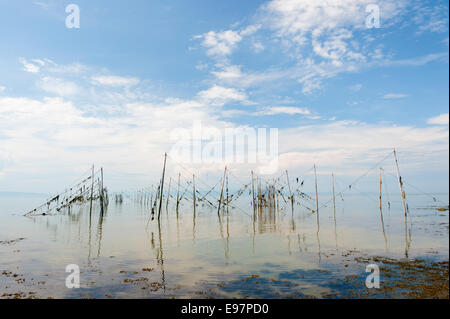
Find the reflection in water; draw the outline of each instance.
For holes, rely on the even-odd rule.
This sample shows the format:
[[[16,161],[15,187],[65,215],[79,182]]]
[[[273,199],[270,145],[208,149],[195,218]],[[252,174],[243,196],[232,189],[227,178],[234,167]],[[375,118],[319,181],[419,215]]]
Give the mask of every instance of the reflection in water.
[[[411,235],[411,228],[409,231],[409,238],[408,240],[408,235],[407,218],[407,214],[405,214],[404,217],[404,227],[405,245],[405,258],[408,258],[409,256],[410,241]]]
[[[337,234],[337,230],[336,211],[336,205],[335,188],[334,173],[332,173],[332,194],[333,210],[334,228],[334,234],[336,247],[336,251],[338,248]]]
[[[166,218],[152,220],[152,210],[156,196],[149,194],[138,204],[125,195],[123,201],[112,203],[103,209],[97,204],[90,213],[89,205],[75,205],[54,216],[35,216],[24,219],[34,225],[37,232],[28,238],[31,243],[34,236],[40,236],[36,243],[43,252],[42,243],[52,243],[46,252],[37,258],[33,254],[21,256],[25,264],[38,265],[51,255],[55,264],[60,257],[62,265],[72,261],[65,250],[69,247],[78,260],[85,260],[90,270],[93,262],[105,274],[119,273],[115,267],[147,267],[150,259],[155,265],[155,273],[165,290],[179,284],[189,286],[207,278],[219,281],[226,277],[268,271],[274,278],[281,269],[288,271],[325,267],[331,263],[330,255],[338,250],[338,233],[341,252],[355,249],[381,254],[387,251],[389,233],[389,255],[410,257],[424,255],[431,247],[441,255],[448,255],[448,229],[441,225],[446,218],[436,214],[429,214],[424,217],[417,217],[421,212],[411,206],[408,216],[402,216],[401,201],[391,203],[392,216],[386,218],[382,205],[367,206],[367,202],[357,197],[346,197],[346,202],[336,203],[334,192],[330,209],[320,207],[320,215],[303,208],[309,199],[303,198],[295,201],[295,210],[289,197],[284,201],[279,185],[275,182],[269,192],[261,193],[261,180],[256,180],[250,195],[239,203],[230,206],[225,177],[224,188],[224,204],[219,211],[214,208],[197,204],[194,212],[192,201],[183,200],[177,203],[174,198],[166,199]],[[441,227],[438,234],[428,230],[431,224]],[[268,269],[267,265],[276,264],[280,266]],[[19,234],[26,224],[16,228]],[[416,201],[423,207],[423,197]],[[253,216],[243,213],[253,209]],[[245,207],[243,203],[252,203],[251,207]],[[410,205],[415,201],[410,197]]]
[[[102,242],[104,235],[104,227],[109,211],[107,207],[103,210],[99,207],[94,207],[92,212],[84,206],[73,206],[65,210],[61,215],[52,217],[27,217],[32,221],[45,224],[46,228],[52,232],[54,237],[61,236],[62,227],[66,224],[77,227],[77,241],[82,243],[87,236],[88,256],[91,257],[94,250],[97,257],[101,256]],[[280,208],[277,204],[271,205],[260,205],[257,209],[256,218],[249,218],[248,222],[251,222],[252,246],[253,252],[258,235],[271,234],[278,234],[285,237],[288,241],[292,241],[291,234],[295,234],[301,242],[309,232],[300,232],[297,228],[296,224],[301,221],[303,230],[311,230],[309,218],[313,214],[300,210],[297,214],[288,201],[289,217],[286,224],[286,211],[284,207]],[[221,210],[216,219],[220,237],[224,244],[224,256],[229,259],[229,243],[232,228],[236,219],[246,219],[245,214],[238,217],[239,211],[226,205],[221,206]],[[176,242],[179,247],[183,237],[182,232],[186,225],[186,217],[183,218],[183,227],[180,223],[180,218],[171,218],[169,205],[166,219],[160,221],[158,229],[158,238],[163,236],[160,224],[166,223],[168,227],[174,221],[176,226]],[[408,216],[403,216],[403,234],[405,245],[404,251],[406,256],[411,246],[414,223],[411,217],[408,221]],[[338,248],[337,240],[338,228],[336,205],[333,199],[332,216],[333,247]],[[382,206],[379,206],[379,223],[385,249],[387,248],[387,241],[386,226],[383,214]],[[198,211],[194,214],[192,209],[191,238],[192,236],[194,246],[198,231],[203,232],[203,228],[198,229]],[[317,254],[321,254],[321,238],[320,218],[315,217],[315,235],[317,243]],[[146,229],[152,228],[152,217],[150,211],[144,206],[141,210],[134,208],[144,213]],[[276,188],[273,193],[267,197],[265,201],[277,203]],[[114,211],[120,214],[124,213],[122,208],[125,203],[114,204]],[[204,226],[205,218],[210,225],[209,217],[202,217],[200,227]],[[209,216],[208,212],[203,211],[201,216]],[[86,231],[82,230],[86,220]],[[92,238],[95,231],[95,244]]]
[[[380,186],[379,191],[379,207],[380,211],[381,225],[384,239],[385,243],[385,248],[387,252],[388,249],[387,242],[387,238],[385,232],[384,220],[383,215],[382,204],[383,206],[382,197],[382,172],[383,170],[380,166],[379,173],[379,178],[380,176],[379,183]]]
[[[223,232],[223,227],[221,215],[219,212],[218,217],[218,224],[221,238],[223,245],[225,260],[227,264],[229,260],[229,246],[228,237],[225,239]]]
[[[166,285],[165,280],[164,261],[164,257],[162,240],[161,224],[159,219],[158,221],[158,227],[159,243],[159,247],[157,255],[157,261],[160,266],[161,274],[161,281],[165,291]]]
[[[101,244],[103,229],[103,224],[107,209],[102,208],[99,215],[99,220],[97,230],[97,238],[98,246],[97,257],[101,256],[100,255],[101,249]]]

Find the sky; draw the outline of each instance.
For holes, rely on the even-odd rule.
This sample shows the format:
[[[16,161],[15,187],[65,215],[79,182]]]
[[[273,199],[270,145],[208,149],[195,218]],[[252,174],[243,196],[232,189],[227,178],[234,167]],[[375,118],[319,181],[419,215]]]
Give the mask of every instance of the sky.
[[[92,164],[104,167],[113,189],[132,187],[135,180],[159,178],[164,154],[171,151],[180,138],[175,132],[190,132],[199,121],[203,128],[277,128],[278,132],[277,176],[286,169],[296,175],[308,171],[315,163],[323,179],[333,172],[350,180],[370,168],[396,148],[404,177],[431,192],[448,192],[449,132],[449,58],[448,1],[382,0],[353,0],[186,1],[160,0],[106,1],[0,0],[0,191],[35,192],[55,192],[87,171]],[[200,175],[220,173],[225,163],[244,178],[260,164],[248,165],[226,161],[222,163],[182,163]],[[68,28],[66,6],[74,3],[80,10],[79,28]],[[379,14],[379,25],[367,18],[376,11],[366,9],[376,4]],[[393,173],[393,160],[389,159],[385,169]]]

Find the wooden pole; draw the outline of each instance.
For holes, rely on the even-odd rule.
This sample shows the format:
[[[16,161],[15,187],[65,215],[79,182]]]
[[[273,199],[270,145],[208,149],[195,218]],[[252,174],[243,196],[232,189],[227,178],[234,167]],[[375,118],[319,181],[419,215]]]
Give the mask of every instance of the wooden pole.
[[[399,171],[399,167],[396,152],[395,148],[393,152],[396,166],[396,170],[399,184],[401,195],[404,213],[406,217],[407,214],[406,197],[406,195],[403,189],[403,184],[401,176]]]
[[[93,192],[94,182],[94,165],[92,165],[92,169],[91,182],[91,188],[90,205],[90,215],[91,217],[92,209]]]
[[[315,195],[316,203],[316,211],[318,214],[318,188],[317,179],[316,166],[314,163],[314,167],[315,183],[315,193],[316,197]]]
[[[193,200],[194,214],[194,218],[195,220],[196,210],[196,196],[195,181],[195,176],[193,173]]]
[[[338,247],[337,240],[337,233],[336,216],[336,211],[335,194],[335,188],[334,173],[332,173],[332,190],[333,208],[334,224],[334,228],[335,238],[336,248]]]
[[[171,182],[171,176],[169,180],[168,192],[166,202],[166,214],[168,214],[168,207],[170,194]]]
[[[103,167],[101,167],[101,195],[103,199],[104,191],[104,187],[103,180],[104,182],[103,177]]]
[[[379,203],[380,213],[382,216],[382,169],[380,166],[379,171]]]
[[[153,189],[151,189],[150,192],[150,204],[152,208],[153,206]]]
[[[228,183],[228,174],[226,177],[226,212],[228,215],[229,211],[229,198]],[[227,226],[228,228],[228,225]]]
[[[160,220],[161,206],[162,208],[163,192],[164,185],[165,171],[166,167],[167,153],[165,153],[164,162],[162,177],[161,184],[160,194],[160,198],[158,214],[158,221]]]
[[[258,215],[261,216],[262,216],[262,203],[263,205],[262,196],[261,179],[262,178],[258,177],[258,206],[259,210]]]
[[[253,171],[251,171],[252,181],[252,198],[254,214],[254,219],[256,214],[255,200],[255,196],[254,181],[254,176]]]
[[[317,232],[316,233],[316,234],[318,245],[318,250],[319,264],[321,261],[321,255],[320,238],[319,234],[320,228],[319,211],[318,202],[318,190],[317,177],[316,166],[314,163],[315,186],[316,208]]]
[[[219,200],[218,209],[218,215],[220,218],[220,212],[221,204],[223,197],[223,191],[225,180],[226,173],[227,169],[227,168],[225,165],[224,173],[222,181],[220,196]]]
[[[379,200],[380,212],[380,216],[382,228],[382,230],[385,242],[385,247],[387,250],[387,238],[385,233],[384,220],[382,210],[382,169],[380,166],[379,173],[379,177],[380,175],[379,182]]]
[[[286,175],[288,186],[289,191],[290,195],[291,203],[293,206],[294,201],[291,190],[289,178],[288,174],[288,170],[286,170]]]
[[[161,189],[161,180],[160,183],[159,183],[157,192],[156,197],[156,201],[155,206],[156,208],[159,202]]]
[[[335,186],[334,177],[334,173],[332,173],[332,190],[333,206],[334,218],[336,218],[336,211],[335,194]]]
[[[315,187],[316,201],[316,214],[318,228],[319,230],[319,215],[318,198],[318,189],[317,180],[316,165],[314,164],[315,183]]]
[[[277,185],[276,189],[277,195],[277,218],[279,218],[280,214],[280,203],[279,199],[280,199],[278,187],[278,184],[276,180],[275,183]]]
[[[178,180],[177,195],[176,210],[176,214],[178,219],[178,215],[179,201],[179,195],[180,181],[181,173],[179,173]]]
[[[103,183],[103,169],[101,166],[101,180],[100,185],[101,183],[100,196],[101,210],[101,214],[103,214],[104,206],[104,200]]]
[[[258,218],[260,218],[260,214],[261,198],[261,192],[260,179],[261,178],[257,177],[257,212]]]

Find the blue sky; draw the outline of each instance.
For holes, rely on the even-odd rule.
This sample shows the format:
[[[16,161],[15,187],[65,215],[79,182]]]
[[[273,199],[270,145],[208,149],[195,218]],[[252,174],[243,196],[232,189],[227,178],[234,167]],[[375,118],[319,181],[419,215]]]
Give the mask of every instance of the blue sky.
[[[155,173],[159,170],[161,154],[169,150],[174,141],[168,138],[173,130],[191,126],[194,120],[217,127],[274,127],[279,129],[280,168],[301,171],[315,163],[326,171],[341,170],[343,174],[357,174],[395,146],[402,155],[405,171],[439,189],[448,188],[448,71],[448,1],[381,0],[327,1],[318,0],[226,1],[26,1],[0,1],[0,190],[36,191],[43,187],[53,191],[55,176],[61,176],[61,184],[85,170],[93,162],[119,171]],[[66,5],[76,3],[80,10],[80,29],[66,29]],[[380,9],[380,28],[366,28],[367,4],[377,4]]]

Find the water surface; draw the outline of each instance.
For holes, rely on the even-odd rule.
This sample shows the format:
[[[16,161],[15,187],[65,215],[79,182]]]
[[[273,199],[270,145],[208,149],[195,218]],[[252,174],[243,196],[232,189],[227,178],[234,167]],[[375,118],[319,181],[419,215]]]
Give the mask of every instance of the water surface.
[[[331,204],[319,210],[319,219],[299,202],[292,207],[286,202],[280,210],[263,209],[254,222],[250,199],[243,198],[218,214],[216,210],[201,204],[196,208],[195,219],[191,201],[183,201],[177,217],[174,205],[163,206],[160,221],[151,219],[151,208],[127,197],[123,203],[115,203],[113,197],[103,215],[97,202],[91,214],[88,205],[74,205],[71,209],[52,216],[23,217],[23,213],[43,202],[46,198],[42,196],[19,196],[1,195],[0,200],[0,264],[0,293],[21,293],[19,297],[60,298],[146,298],[235,297],[280,298],[329,297],[343,288],[335,285],[335,280],[355,273],[362,283],[365,279],[365,264],[355,263],[352,256],[363,255],[413,259],[448,260],[449,244],[448,212],[440,212],[436,208],[441,206],[428,196],[408,195],[409,213],[406,223],[400,199],[390,198],[391,205],[383,204],[383,221],[375,196],[356,195],[337,198],[335,215]],[[66,289],[66,267],[69,263],[79,265],[81,272],[81,289]],[[448,203],[448,195],[441,195],[439,199]]]

